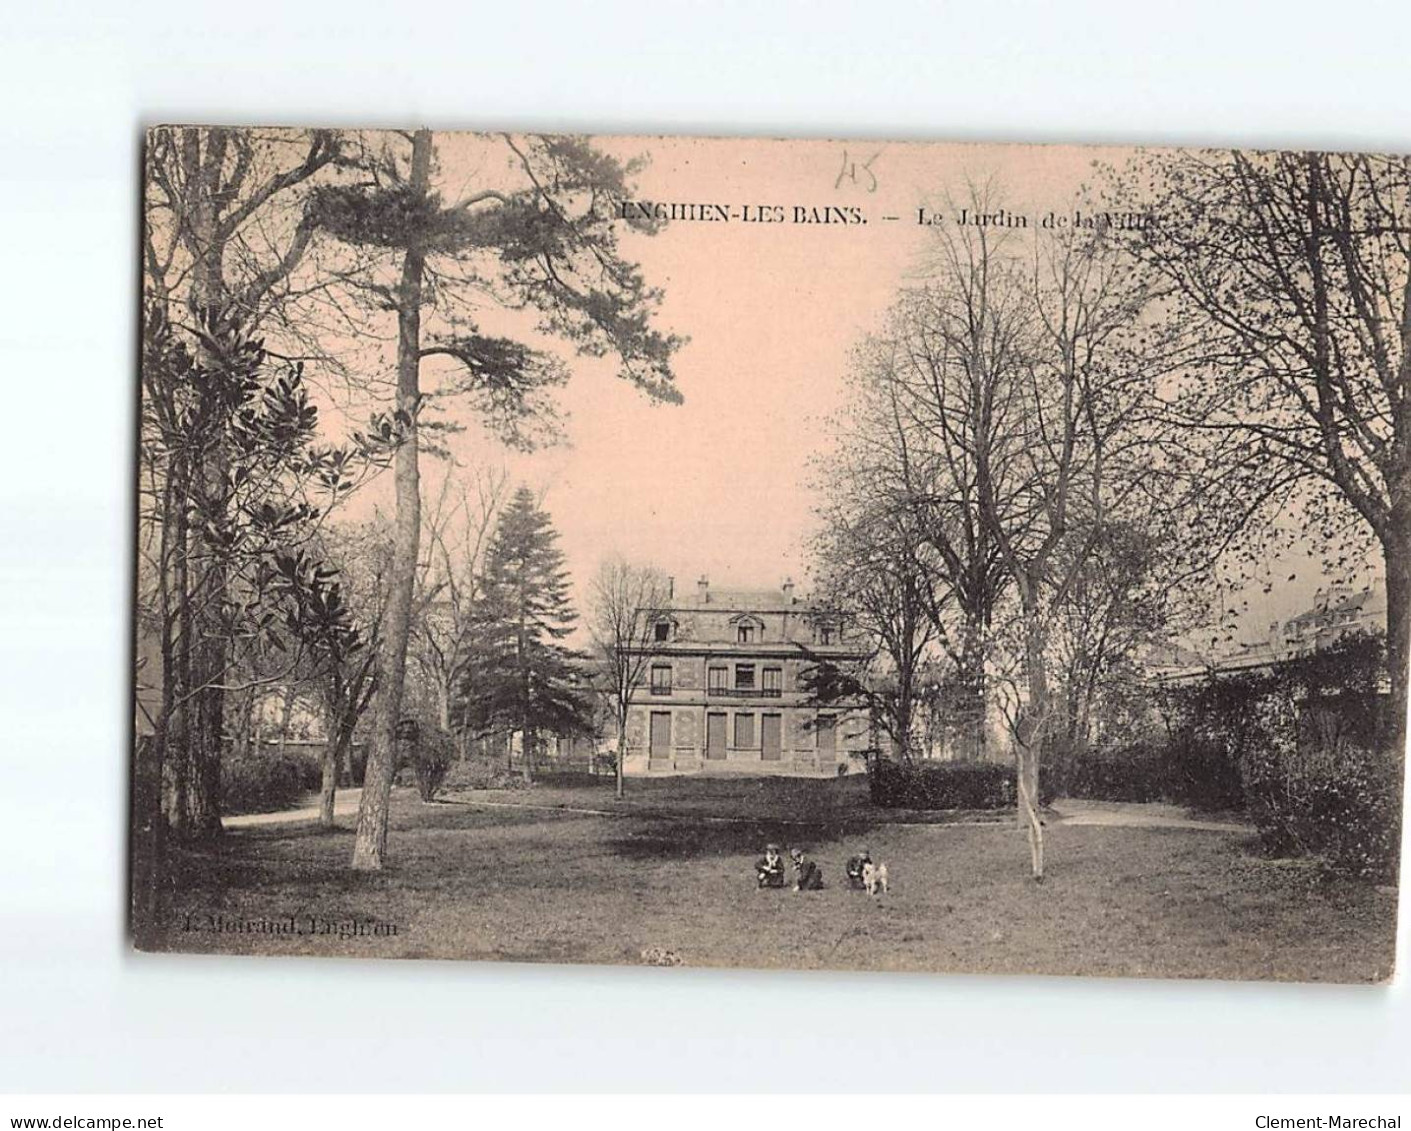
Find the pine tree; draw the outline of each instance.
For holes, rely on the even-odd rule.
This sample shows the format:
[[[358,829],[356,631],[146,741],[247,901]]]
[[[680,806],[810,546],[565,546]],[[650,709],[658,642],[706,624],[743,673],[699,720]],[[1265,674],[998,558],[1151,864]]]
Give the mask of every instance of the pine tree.
[[[552,390],[568,380],[568,367],[558,352],[540,348],[550,338],[582,357],[618,359],[618,374],[654,400],[679,404],[670,361],[682,340],[652,328],[661,295],[619,251],[618,205],[633,197],[629,179],[641,166],[637,161],[618,162],[582,138],[544,136],[483,136],[478,142],[503,153],[487,164],[500,172],[452,203],[442,196],[432,132],[357,135],[364,177],[325,186],[317,193],[311,222],[364,262],[343,275],[340,284],[358,295],[370,317],[395,311],[397,323],[394,478],[396,505],[391,581],[381,651],[377,714],[360,807],[351,866],[375,871],[383,866],[421,533],[420,450],[434,422],[422,418],[429,399],[421,387],[421,362],[436,357],[445,368],[436,396],[468,402],[500,438],[522,448],[553,432]],[[483,333],[481,320],[498,309],[537,314],[528,336],[508,338]],[[655,221],[630,224],[641,235],[660,230]]]
[[[540,733],[562,734],[589,726],[591,711],[581,679],[583,656],[565,643],[577,618],[569,599],[569,578],[551,521],[527,487],[520,487],[499,519],[496,535],[487,553],[481,600],[471,619],[467,671],[461,688],[462,704],[457,716],[479,731],[521,731],[523,747],[523,771],[526,781],[532,780],[534,757]]]

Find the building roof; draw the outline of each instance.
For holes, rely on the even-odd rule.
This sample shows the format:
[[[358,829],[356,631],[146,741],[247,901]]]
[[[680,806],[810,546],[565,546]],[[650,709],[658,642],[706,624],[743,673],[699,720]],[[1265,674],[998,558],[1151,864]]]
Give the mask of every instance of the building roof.
[[[1289,619],[1286,626],[1295,627],[1317,623],[1329,617],[1355,614],[1365,610],[1370,613],[1385,607],[1385,592],[1380,586],[1369,586],[1354,594],[1344,594],[1340,596],[1335,592],[1329,594],[1313,608],[1305,611]]]
[[[662,612],[698,612],[704,610],[715,612],[784,612],[803,613],[832,611],[821,602],[797,595],[791,580],[775,588],[714,588],[703,579],[693,585],[674,584],[675,596],[661,606]]]
[[[1209,661],[1198,652],[1173,642],[1151,644],[1143,660],[1147,667],[1155,669],[1171,669],[1204,668],[1209,666]]]
[[[795,597],[786,597],[781,589],[764,590],[744,589],[727,590],[709,589],[704,600],[694,592],[674,598],[668,606],[673,609],[694,610],[709,608],[719,611],[777,611],[795,608],[806,603]]]

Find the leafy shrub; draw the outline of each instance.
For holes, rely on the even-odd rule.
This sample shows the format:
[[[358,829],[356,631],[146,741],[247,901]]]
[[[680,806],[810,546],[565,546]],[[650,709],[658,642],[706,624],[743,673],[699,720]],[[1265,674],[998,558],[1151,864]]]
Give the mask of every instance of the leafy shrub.
[[[422,728],[409,758],[420,798],[424,802],[431,802],[441,788],[455,759],[456,747],[454,736],[437,728]]]
[[[1196,683],[1163,689],[1156,700],[1167,726],[1144,741],[1049,759],[1053,775],[1067,795],[1104,800],[1137,801],[1165,800],[1206,811],[1239,810],[1250,804],[1250,778],[1258,779],[1267,796],[1270,757],[1286,768],[1296,752],[1336,746],[1366,750],[1383,749],[1384,647],[1378,636],[1349,635],[1321,650],[1268,668],[1234,674],[1222,673]],[[1298,851],[1293,841],[1274,849],[1271,831],[1271,851]]]
[[[295,807],[306,794],[321,787],[320,752],[315,748],[287,748],[282,754],[277,747],[255,748],[241,757],[229,756],[221,768],[221,811],[228,814],[276,811]]]
[[[1242,810],[1246,807],[1246,794],[1238,761],[1227,743],[1204,728],[1191,727],[1179,731],[1165,748],[1162,761],[1165,774],[1167,799],[1200,811],[1211,812]]]
[[[1112,747],[1089,749],[1068,758],[1062,784],[1063,795],[1085,799],[1142,803],[1166,801],[1205,811],[1221,811],[1244,808],[1244,793],[1238,764],[1225,742],[1194,727],[1186,727],[1167,742],[1148,740]]]
[[[999,809],[1015,805],[1017,796],[1016,771],[1013,765],[985,763],[915,762],[907,764],[876,757],[869,762],[869,786],[872,803],[886,808],[939,809]],[[1052,798],[1045,779],[1041,777],[1040,800],[1045,804]]]
[[[1337,873],[1373,880],[1395,880],[1399,854],[1401,802],[1401,770],[1393,752],[1371,750],[1342,735],[1312,735],[1291,696],[1274,694],[1258,704],[1257,717],[1264,740],[1245,751],[1242,766],[1250,811],[1265,849],[1272,854],[1320,856]]]
[[[1134,802],[1148,802],[1169,799],[1171,783],[1171,769],[1166,750],[1151,743],[1140,742],[1118,747],[1086,750],[1071,757],[1068,762],[1063,791],[1067,796],[1096,800]]]
[[[370,751],[370,740],[356,742],[351,745],[348,752],[348,774],[351,785],[360,787],[364,784],[366,767]]]
[[[508,771],[502,757],[488,758],[481,756],[472,756],[454,761],[449,767],[440,786],[446,790],[501,790],[527,788],[521,774]]]

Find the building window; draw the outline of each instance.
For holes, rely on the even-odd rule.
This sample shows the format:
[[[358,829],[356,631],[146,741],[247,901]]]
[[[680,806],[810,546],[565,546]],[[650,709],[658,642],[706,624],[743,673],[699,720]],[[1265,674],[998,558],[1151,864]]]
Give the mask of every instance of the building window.
[[[782,693],[782,669],[777,667],[765,667],[762,672],[762,693],[768,697],[779,697]]]
[[[666,621],[659,621],[654,624],[654,640],[657,642],[667,642],[670,637],[670,622]]]
[[[672,669],[670,665],[653,665],[650,674],[650,685],[651,693],[655,695],[666,695],[672,692]]]
[[[735,670],[735,686],[737,690],[753,691],[756,685],[755,678],[755,664],[737,664]]]
[[[741,624],[737,629],[737,642],[742,644],[747,643],[752,643],[754,639],[754,626]]]
[[[824,625],[819,627],[819,640],[821,644],[828,645],[832,643],[833,639],[833,627],[828,625]]]
[[[715,695],[724,694],[728,689],[728,669],[724,667],[711,667],[708,671],[708,690],[710,694]]]
[[[736,748],[752,748],[754,744],[754,714],[735,714],[735,740],[734,744]]]

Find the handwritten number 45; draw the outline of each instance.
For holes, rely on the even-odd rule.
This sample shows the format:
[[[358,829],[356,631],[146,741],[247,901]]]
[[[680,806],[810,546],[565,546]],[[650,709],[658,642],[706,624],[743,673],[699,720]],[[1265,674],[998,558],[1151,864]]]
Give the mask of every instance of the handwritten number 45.
[[[835,181],[835,189],[841,188],[845,181],[857,185],[867,182],[867,192],[875,192],[878,186],[878,180],[872,169],[873,164],[881,154],[879,150],[862,163],[850,159],[848,152],[844,149],[841,169]]]

